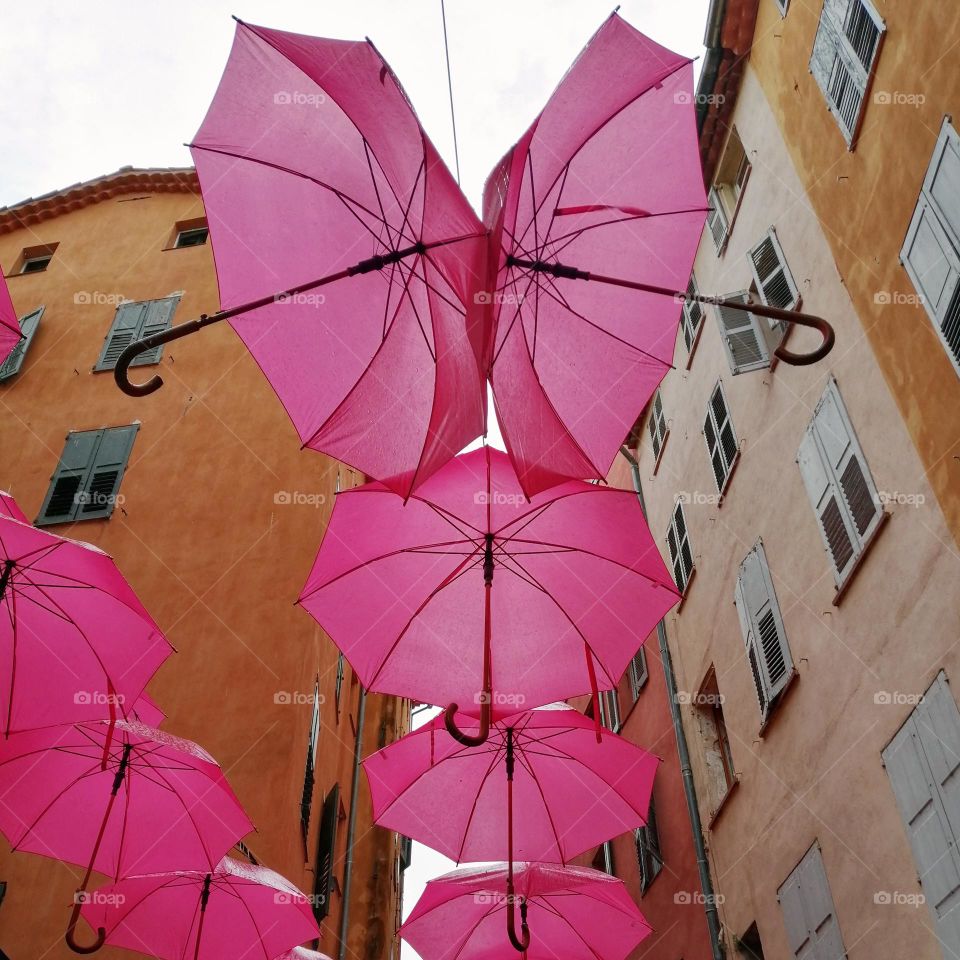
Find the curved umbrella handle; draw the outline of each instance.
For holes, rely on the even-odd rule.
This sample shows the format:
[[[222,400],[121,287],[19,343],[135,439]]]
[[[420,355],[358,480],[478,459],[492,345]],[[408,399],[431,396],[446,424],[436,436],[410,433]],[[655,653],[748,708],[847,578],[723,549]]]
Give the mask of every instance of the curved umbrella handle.
[[[472,747],[481,745],[487,741],[489,734],[491,714],[491,697],[489,692],[485,692],[480,714],[480,725],[477,735],[464,734],[456,725],[455,716],[458,711],[458,704],[449,704],[445,711],[445,724],[447,732],[458,742],[465,746]]]
[[[72,951],[78,954],[91,954],[97,952],[103,947],[106,937],[106,930],[102,927],[97,928],[97,940],[90,945],[84,946],[77,943],[75,937],[76,927],[79,919],[82,901],[78,898],[74,904],[65,935],[65,942]]]
[[[802,354],[793,352],[780,345],[773,353],[780,360],[788,364],[798,366],[810,365],[824,358],[832,349],[835,344],[835,333],[831,325],[825,320],[817,316],[752,302],[739,307],[756,315],[809,327],[818,330],[822,338],[820,346],[808,353]],[[720,301],[723,306],[737,307],[737,301]]]
[[[522,898],[520,903],[521,925],[521,938],[517,937],[516,931],[515,908],[515,897],[510,895],[507,911],[507,933],[513,947],[519,952],[526,952],[530,943],[530,933],[527,921],[527,905],[526,900]]]

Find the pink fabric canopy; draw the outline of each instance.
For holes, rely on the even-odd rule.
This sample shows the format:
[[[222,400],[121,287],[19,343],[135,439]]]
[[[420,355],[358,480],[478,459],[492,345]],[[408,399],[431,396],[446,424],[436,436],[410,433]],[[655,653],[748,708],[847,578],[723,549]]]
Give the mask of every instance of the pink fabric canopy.
[[[8,288],[3,276],[3,270],[0,266],[0,365],[4,362],[19,342],[21,338],[21,331],[18,318],[12,303]]]
[[[158,727],[166,718],[166,714],[149,695],[143,692],[134,703],[131,713],[132,719],[151,727]]]
[[[681,309],[677,300],[509,265],[508,257],[563,264],[596,274],[627,278],[685,291],[707,208],[697,143],[691,61],[658,45],[614,14],[610,16],[573,64],[537,119],[490,175],[484,197],[485,221],[491,232],[488,362],[499,425],[524,492],[536,493],[568,477],[604,478],[627,433],[671,364]]]
[[[223,79],[192,147],[210,227],[223,308],[229,308],[346,270],[366,260],[423,245],[422,251],[244,314],[230,321],[279,395],[304,444],[354,466],[404,495],[483,431],[485,398],[477,356],[480,343],[471,341],[464,315],[485,253],[485,231],[423,131],[398,81],[372,43],[314,38],[240,23]]]
[[[0,490],[0,516],[10,518],[25,523],[29,525],[30,521],[21,509],[11,494],[5,491]]]
[[[564,703],[507,717],[495,724],[486,743],[478,747],[463,747],[446,732],[442,715],[366,759],[363,765],[370,786],[375,823],[424,843],[456,861],[504,860],[508,855],[508,795],[505,775],[506,729],[511,728],[516,761],[513,786],[513,854],[520,860],[563,862],[645,822],[659,758],[615,734],[607,733],[598,745],[592,721]],[[463,717],[458,727],[472,733],[478,723]]]
[[[652,931],[620,880],[594,869],[532,863],[516,865],[516,895],[527,900],[530,939],[526,960],[622,960]],[[490,868],[466,867],[430,881],[399,934],[425,960],[515,960],[517,954],[504,933],[506,868],[501,865]]]

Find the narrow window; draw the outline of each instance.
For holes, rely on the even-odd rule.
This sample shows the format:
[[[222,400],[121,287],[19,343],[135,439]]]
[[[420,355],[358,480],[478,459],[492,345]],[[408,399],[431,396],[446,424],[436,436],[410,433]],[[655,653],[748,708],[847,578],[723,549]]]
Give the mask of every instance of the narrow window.
[[[112,324],[106,335],[102,349],[94,370],[99,371],[112,370],[123,351],[134,341],[168,329],[171,325],[173,316],[180,299],[178,295],[155,300],[123,303],[118,306]],[[136,366],[159,363],[162,353],[162,345],[138,355],[131,365]]]
[[[638,700],[641,692],[647,681],[649,674],[646,655],[644,647],[641,647],[631,660],[629,669],[632,698],[635,703]]]
[[[717,383],[708,403],[703,429],[706,445],[718,491],[723,493],[738,453],[738,443],[721,384]]]
[[[679,591],[684,594],[689,583],[694,566],[693,560],[682,503],[678,501],[675,505],[674,511],[667,534],[667,543],[675,582]]]
[[[637,854],[640,871],[640,882],[641,894],[645,893],[663,867],[663,860],[660,848],[660,840],[656,822],[655,805],[653,795],[649,807],[646,826],[635,829],[634,834]]]
[[[22,337],[11,353],[0,366],[0,382],[10,380],[20,372],[44,311],[44,306],[19,319],[19,323]]]

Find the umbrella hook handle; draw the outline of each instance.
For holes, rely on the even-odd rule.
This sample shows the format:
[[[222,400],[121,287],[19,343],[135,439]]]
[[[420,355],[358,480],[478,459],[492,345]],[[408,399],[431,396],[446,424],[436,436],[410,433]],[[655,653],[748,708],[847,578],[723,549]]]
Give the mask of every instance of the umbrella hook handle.
[[[76,927],[79,920],[80,912],[83,901],[83,891],[78,891],[65,935],[65,942],[72,951],[78,954],[91,954],[97,952],[103,947],[106,937],[106,930],[102,927],[97,928],[97,939],[91,944],[86,946],[78,944],[75,938]]]
[[[485,691],[482,695],[482,701],[480,713],[480,726],[476,736],[464,733],[456,726],[455,716],[459,709],[457,704],[451,704],[446,708],[444,717],[446,730],[453,739],[465,746],[472,747],[479,746],[486,742],[489,737],[491,709],[491,695],[489,691]]]
[[[507,928],[508,936],[512,945],[517,951],[522,953],[526,952],[530,944],[530,933],[527,921],[527,903],[525,898],[520,898],[521,935],[518,939],[516,931],[516,919],[515,915],[516,897],[512,894],[508,896],[507,917]]]

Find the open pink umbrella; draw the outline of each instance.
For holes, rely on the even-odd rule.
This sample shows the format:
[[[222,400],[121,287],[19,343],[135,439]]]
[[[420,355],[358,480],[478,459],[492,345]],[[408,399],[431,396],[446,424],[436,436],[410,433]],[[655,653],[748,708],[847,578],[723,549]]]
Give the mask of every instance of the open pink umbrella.
[[[136,700],[129,714],[130,718],[148,726],[157,727],[166,719],[166,714],[149,695],[143,692]]]
[[[518,860],[565,862],[614,836],[645,824],[659,758],[617,735],[607,734],[600,745],[596,742],[593,721],[566,704],[553,704],[494,722],[486,744],[467,748],[448,735],[440,716],[367,758],[363,764],[370,787],[375,823],[428,845],[456,861]],[[478,727],[478,721],[460,715],[457,726],[471,733]]]
[[[3,277],[3,270],[0,266],[0,366],[8,358],[22,338],[22,334],[17,315],[13,306],[7,285]]]
[[[106,930],[106,943],[165,960],[272,960],[295,946],[320,936],[309,898],[279,874],[264,867],[224,858],[213,871],[182,871],[130,877],[94,891],[80,913],[92,927]]]
[[[312,571],[299,601],[318,621],[344,653],[367,688],[448,706],[447,727],[463,743],[478,745],[484,739],[491,717],[615,686],[643,638],[679,597],[632,492],[572,480],[526,501],[506,454],[484,447],[455,458],[422,485],[406,506],[382,484],[367,484],[340,494]],[[452,721],[457,707],[482,717],[478,736],[463,737]]]
[[[71,540],[0,514],[0,731],[6,736],[15,731],[57,724],[116,716],[134,703],[148,681],[173,650],[108,555],[90,544]]]
[[[27,731],[0,742],[0,829],[15,849],[58,859],[85,867],[68,930],[67,943],[77,950],[74,934],[78,913],[93,870],[117,879],[128,874],[181,868],[211,870],[236,842],[254,829],[216,763],[199,745],[145,725],[120,720],[113,727],[106,721]],[[91,952],[103,944],[102,933],[92,947],[81,947],[78,952]]]
[[[30,522],[19,506],[14,498],[10,493],[0,490],[0,517],[7,517],[28,524]]]
[[[223,311],[131,345],[117,363],[116,376],[121,388],[139,395],[158,388],[160,379],[132,388],[125,367],[141,351],[228,318],[280,397],[304,444],[354,466],[404,495],[483,431],[485,400],[477,353],[464,316],[485,254],[485,231],[421,127],[403,90],[372,43],[322,39],[240,23],[222,82],[192,146],[212,237]]]
[[[524,492],[538,492],[567,477],[604,478],[624,438],[671,364],[680,311],[707,210],[698,145],[691,61],[653,42],[614,13],[606,20],[571,67],[536,120],[490,175],[484,192],[485,220],[491,234],[489,303],[491,332],[487,362],[500,427]],[[813,319],[787,311],[775,311],[776,318],[798,323]],[[729,302],[730,308],[769,315],[765,307]]]
[[[528,945],[524,952],[528,960],[622,960],[652,931],[620,879],[592,869],[532,863],[519,865],[515,884]],[[504,921],[510,924],[515,900],[506,894],[507,872],[505,865],[464,868],[431,880],[398,934],[425,960],[495,960],[515,956],[504,935]]]

